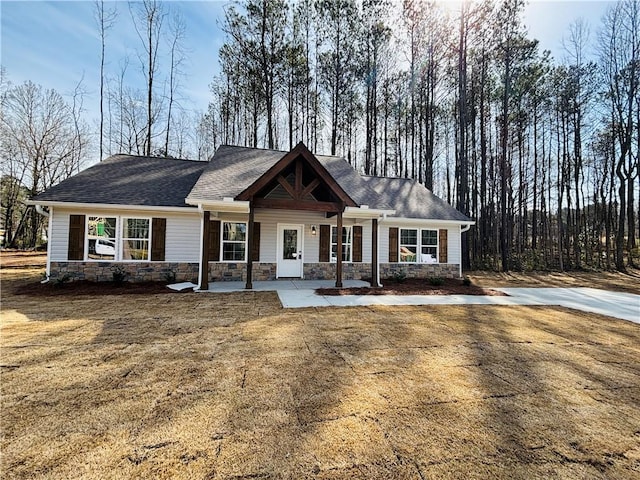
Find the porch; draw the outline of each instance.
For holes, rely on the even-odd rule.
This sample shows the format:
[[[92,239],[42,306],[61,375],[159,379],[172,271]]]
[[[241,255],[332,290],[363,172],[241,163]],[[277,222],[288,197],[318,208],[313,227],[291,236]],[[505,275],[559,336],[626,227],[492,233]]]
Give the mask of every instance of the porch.
[[[335,287],[335,280],[314,280],[292,279],[278,279],[280,280],[260,281],[253,281],[253,291],[283,291],[302,290],[306,291],[313,290],[320,288],[331,288]],[[210,282],[208,285],[208,290],[203,290],[213,293],[224,293],[246,291],[246,282],[242,281],[226,281],[222,282]],[[369,287],[371,283],[361,280],[343,280],[343,287],[347,288],[354,287]]]

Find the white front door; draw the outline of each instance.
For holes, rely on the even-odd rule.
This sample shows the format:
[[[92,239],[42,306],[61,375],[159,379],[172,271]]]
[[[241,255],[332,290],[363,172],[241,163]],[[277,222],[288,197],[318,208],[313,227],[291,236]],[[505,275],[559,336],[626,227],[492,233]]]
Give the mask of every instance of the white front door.
[[[278,278],[289,277],[301,278],[303,270],[303,239],[304,225],[284,225],[278,224],[278,236],[277,273]]]

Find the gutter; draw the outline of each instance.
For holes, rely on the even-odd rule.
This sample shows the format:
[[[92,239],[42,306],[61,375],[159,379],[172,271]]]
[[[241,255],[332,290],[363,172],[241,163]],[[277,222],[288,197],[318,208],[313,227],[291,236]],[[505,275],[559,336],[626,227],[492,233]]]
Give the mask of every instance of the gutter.
[[[50,216],[49,212],[46,211],[41,204],[35,204],[35,208],[36,212],[43,216],[48,218]]]
[[[174,212],[189,213],[197,212],[197,208],[191,207],[159,206],[132,205],[124,204],[111,204],[89,203],[50,201],[43,201],[39,202],[31,200],[27,200],[24,204],[36,206],[39,205],[51,208],[54,207],[59,207],[67,209],[90,210],[109,210],[142,211]]]
[[[237,201],[230,197],[226,197],[222,200],[210,200],[193,198],[187,197],[185,201],[186,204],[197,206],[198,210],[202,211],[206,210],[213,211],[231,213],[249,213],[250,209],[250,201]]]

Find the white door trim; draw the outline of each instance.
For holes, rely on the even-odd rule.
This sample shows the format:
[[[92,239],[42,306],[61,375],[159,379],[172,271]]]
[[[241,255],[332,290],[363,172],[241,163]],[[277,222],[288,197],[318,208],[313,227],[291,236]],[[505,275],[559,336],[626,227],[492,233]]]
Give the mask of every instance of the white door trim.
[[[283,261],[282,255],[283,245],[283,233],[285,229],[294,229],[298,230],[298,242],[299,252],[302,252],[301,258],[298,259],[299,265],[299,271],[297,275],[286,275],[287,278],[303,278],[303,269],[305,252],[304,251],[304,232],[305,234],[304,224],[298,224],[278,223],[277,226],[276,259],[276,278],[285,277],[285,275],[281,275],[281,265]]]

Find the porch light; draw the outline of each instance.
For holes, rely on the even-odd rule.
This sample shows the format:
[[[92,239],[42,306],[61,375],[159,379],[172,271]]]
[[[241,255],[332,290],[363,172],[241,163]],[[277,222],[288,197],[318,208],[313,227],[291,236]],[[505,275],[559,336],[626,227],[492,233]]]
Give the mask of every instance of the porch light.
[[[317,232],[317,228],[316,225],[311,225],[311,234],[312,236],[316,236]]]

